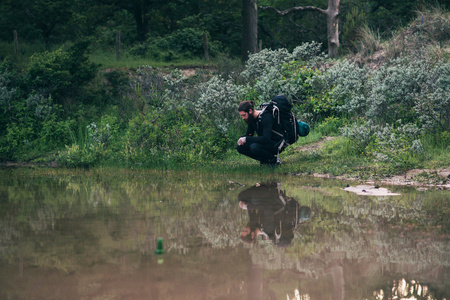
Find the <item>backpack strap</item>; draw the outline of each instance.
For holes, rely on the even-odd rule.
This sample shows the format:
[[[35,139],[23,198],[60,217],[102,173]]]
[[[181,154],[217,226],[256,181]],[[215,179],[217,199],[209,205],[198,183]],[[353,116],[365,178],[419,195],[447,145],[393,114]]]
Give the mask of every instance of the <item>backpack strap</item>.
[[[280,112],[278,106],[274,105],[273,104],[272,115],[273,119],[275,117],[275,113],[277,113],[278,124],[280,124]]]

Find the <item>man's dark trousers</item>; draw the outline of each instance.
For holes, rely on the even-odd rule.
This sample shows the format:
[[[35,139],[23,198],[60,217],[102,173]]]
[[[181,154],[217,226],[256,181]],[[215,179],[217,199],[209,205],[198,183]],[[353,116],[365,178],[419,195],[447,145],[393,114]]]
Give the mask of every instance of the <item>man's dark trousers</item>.
[[[263,163],[265,163],[269,162],[275,158],[276,151],[274,145],[275,144],[269,143],[270,144],[250,143],[244,143],[246,144],[239,146],[238,144],[237,149],[237,151],[241,154],[242,154],[259,161]]]

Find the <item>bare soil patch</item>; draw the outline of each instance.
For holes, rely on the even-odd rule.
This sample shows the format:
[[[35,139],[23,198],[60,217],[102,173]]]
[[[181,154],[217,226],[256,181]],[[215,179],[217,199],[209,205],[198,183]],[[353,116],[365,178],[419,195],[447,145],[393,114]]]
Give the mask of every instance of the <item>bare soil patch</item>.
[[[336,138],[334,137],[325,137],[325,138],[315,143],[310,144],[301,146],[297,148],[296,149],[296,150],[304,152],[316,151],[323,147],[324,144]]]
[[[183,69],[182,72],[185,77],[190,77],[196,75],[196,70],[194,69]]]

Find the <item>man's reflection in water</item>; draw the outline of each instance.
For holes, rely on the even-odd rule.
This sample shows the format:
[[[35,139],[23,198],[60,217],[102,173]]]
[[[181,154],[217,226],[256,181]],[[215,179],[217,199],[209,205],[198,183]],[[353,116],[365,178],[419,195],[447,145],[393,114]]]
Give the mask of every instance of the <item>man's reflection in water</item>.
[[[247,210],[250,218],[249,222],[241,232],[241,238],[244,243],[250,244],[255,243],[258,238],[265,240],[272,240],[276,246],[285,247],[290,245],[294,236],[294,231],[297,226],[311,217],[311,209],[305,206],[301,206],[297,201],[292,198],[287,196],[281,189],[281,183],[265,183],[251,187],[241,192],[238,196],[239,205],[242,209]],[[325,269],[317,272],[322,274],[321,280],[326,277],[331,275],[332,284],[331,291],[333,300],[343,300],[345,297],[345,289],[344,274],[341,259],[336,259]],[[262,299],[264,286],[263,269],[261,264],[252,262],[249,268],[248,293],[248,299]],[[270,298],[275,299],[275,293],[267,287],[265,293],[271,294]],[[297,274],[299,280],[309,278],[305,274]],[[304,294],[305,299],[311,299],[309,294]],[[297,295],[295,299],[299,299],[302,295]],[[296,276],[294,271],[290,276]]]
[[[285,194],[281,189],[281,183],[269,183],[259,184],[242,191],[238,196],[239,206],[243,209],[248,211],[250,220],[241,233],[241,238],[244,243],[253,243],[259,238],[266,240],[272,240],[275,245],[283,247],[289,246],[294,236],[294,230],[298,224],[303,222],[309,219],[311,215],[310,207],[300,206],[298,202]]]

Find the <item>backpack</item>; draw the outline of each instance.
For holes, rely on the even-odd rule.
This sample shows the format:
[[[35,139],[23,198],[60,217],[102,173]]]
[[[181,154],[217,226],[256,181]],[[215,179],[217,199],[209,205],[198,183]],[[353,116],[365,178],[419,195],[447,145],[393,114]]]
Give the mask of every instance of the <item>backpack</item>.
[[[292,104],[288,101],[286,97],[282,95],[277,95],[268,103],[264,103],[260,105],[260,109],[264,109],[261,115],[264,114],[271,113],[273,120],[273,125],[272,132],[280,137],[280,141],[277,143],[278,153],[281,153],[284,149],[297,141],[300,136],[307,136],[309,133],[309,126],[307,123],[298,121],[294,114],[291,112]]]

